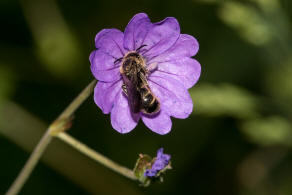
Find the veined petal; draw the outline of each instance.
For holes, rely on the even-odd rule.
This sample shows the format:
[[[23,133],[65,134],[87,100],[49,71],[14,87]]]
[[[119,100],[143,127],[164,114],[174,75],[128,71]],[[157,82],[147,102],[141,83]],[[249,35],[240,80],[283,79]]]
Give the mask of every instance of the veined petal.
[[[179,37],[180,33],[180,27],[178,22],[175,18],[171,17],[168,17],[163,20],[157,23],[154,23],[152,27],[149,31],[142,44],[142,45],[146,45],[143,49],[142,54],[147,58],[151,58],[160,54],[172,47]]]
[[[105,114],[107,114],[111,112],[114,102],[119,93],[121,93],[122,81],[121,79],[120,81],[109,83],[104,82],[100,81],[97,84],[94,90],[94,101],[103,112]]]
[[[159,62],[164,62],[172,60],[177,60],[186,57],[191,57],[196,55],[199,49],[199,44],[198,42],[193,36],[185,34],[181,34],[175,44],[169,49],[160,55],[156,56],[148,61],[150,62],[148,63]]]
[[[153,56],[159,55],[169,49],[176,41],[179,38],[180,30],[179,24],[175,18],[171,17],[166,18],[162,21],[152,24],[148,16],[144,13],[139,13],[133,17],[127,26],[125,30],[124,41],[124,47],[129,50],[135,50],[139,48],[144,45],[144,46],[140,51],[146,58],[150,58]]]
[[[161,106],[161,110],[165,111],[167,114],[176,118],[180,118],[183,119],[188,117],[191,113],[193,109],[193,103],[191,98],[190,95],[185,87],[177,80],[170,77],[163,77],[156,72],[155,72],[149,76],[149,85],[153,93],[156,95],[160,102]]]
[[[124,48],[125,48],[130,51],[138,49],[143,43],[144,40],[149,30],[152,26],[153,25],[147,15],[148,14],[143,13],[139,13],[134,16],[128,24],[125,29],[124,36]]]
[[[131,130],[135,128],[140,118],[140,114],[134,115],[131,113],[127,98],[126,98],[122,92],[119,92],[115,100],[112,111],[111,112],[111,121],[112,127],[120,133],[127,133],[131,131]]]
[[[123,57],[125,53],[123,46],[123,39],[124,37],[123,32],[117,29],[103,29],[96,35],[95,40],[95,45],[98,50],[101,50],[111,56],[112,56],[117,59]]]
[[[155,75],[158,75],[165,78],[171,77],[181,82],[184,86],[187,89],[191,88],[198,80],[200,76],[201,71],[201,67],[199,62],[196,60],[188,57],[184,57],[184,58],[174,60],[166,62],[159,63],[157,66],[157,70],[155,71]]]
[[[150,116],[146,115],[143,114],[141,117],[144,123],[148,128],[154,132],[162,135],[166,134],[170,132],[172,126],[172,122],[169,115],[162,110],[159,113],[154,116]]]
[[[116,59],[100,50],[94,50],[90,55],[91,71],[96,79],[100,81],[109,82],[111,82],[119,80],[121,77],[119,70],[119,64],[114,64],[115,60]]]

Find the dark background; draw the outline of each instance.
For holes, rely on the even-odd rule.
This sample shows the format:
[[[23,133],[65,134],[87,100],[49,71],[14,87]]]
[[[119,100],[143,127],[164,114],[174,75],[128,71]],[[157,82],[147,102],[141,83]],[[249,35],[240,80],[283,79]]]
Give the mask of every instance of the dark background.
[[[76,113],[73,126],[68,133],[89,146],[117,162],[132,169],[139,153],[145,153],[155,156],[157,148],[164,147],[166,152],[172,155],[172,169],[165,175],[163,183],[155,183],[146,189],[83,156],[58,140],[54,140],[44,155],[43,161],[38,164],[20,194],[188,194],[211,195],[215,194],[264,195],[292,195],[292,158],[291,154],[292,138],[292,57],[291,31],[292,3],[288,0],[264,0],[226,1],[214,0],[164,1],[148,0],[132,1],[128,0],[120,1],[108,0],[104,1],[34,0],[0,0],[0,7],[0,164],[0,194],[4,194],[18,174],[46,127],[93,78],[90,71],[88,58],[90,53],[94,48],[94,36],[103,28],[117,28],[123,30],[134,14],[145,11],[154,23],[168,16],[176,17],[180,24],[182,33],[190,34],[196,37],[200,44],[200,50],[196,57],[202,66],[202,72],[199,82],[190,90],[194,103],[193,115],[184,120],[173,119],[172,131],[165,136],[157,135],[146,128],[142,122],[130,133],[125,135],[119,134],[111,127],[109,115],[103,115],[91,96]]]

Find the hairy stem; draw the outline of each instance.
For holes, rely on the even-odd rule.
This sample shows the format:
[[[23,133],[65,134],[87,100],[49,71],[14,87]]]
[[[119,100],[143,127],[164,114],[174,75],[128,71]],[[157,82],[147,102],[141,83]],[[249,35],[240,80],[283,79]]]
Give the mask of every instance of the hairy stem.
[[[106,157],[90,148],[64,132],[62,132],[56,135],[56,136],[63,141],[70,145],[77,150],[94,160],[98,162],[112,170],[130,179],[135,180],[137,179],[134,175],[132,170],[129,169],[118,164]]]
[[[22,169],[18,176],[9,189],[6,194],[9,195],[13,195],[18,194],[22,187],[29,177],[34,168],[37,164],[45,150],[51,141],[53,135],[56,135],[61,132],[64,131],[70,127],[70,121],[72,117],[73,114],[77,109],[89,96],[93,91],[94,87],[96,83],[96,80],[94,80],[74,99],[71,103],[60,115],[49,127],[46,131],[46,132],[41,139],[30,156],[28,160]]]

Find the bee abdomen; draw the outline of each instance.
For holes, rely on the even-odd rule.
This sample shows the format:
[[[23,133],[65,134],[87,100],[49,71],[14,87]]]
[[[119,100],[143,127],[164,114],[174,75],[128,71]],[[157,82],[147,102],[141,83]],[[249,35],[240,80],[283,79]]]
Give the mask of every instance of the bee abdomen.
[[[148,85],[144,85],[144,86],[140,88],[141,100],[141,107],[142,107],[141,111],[146,114],[152,114],[158,112],[160,108],[160,104],[156,97],[153,94],[150,89]]]
[[[150,93],[148,93],[148,94],[142,97],[142,106],[145,107],[151,105],[155,100],[152,94]]]
[[[153,99],[153,102],[150,104],[144,107],[142,111],[147,114],[151,114],[156,113],[160,110],[160,104],[157,99]]]

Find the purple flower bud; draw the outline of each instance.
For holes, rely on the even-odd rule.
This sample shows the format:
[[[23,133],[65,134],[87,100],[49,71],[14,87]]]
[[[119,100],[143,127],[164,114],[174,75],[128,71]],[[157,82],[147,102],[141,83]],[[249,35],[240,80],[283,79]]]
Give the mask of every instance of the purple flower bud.
[[[144,175],[148,177],[153,177],[158,176],[158,173],[162,170],[169,166],[171,156],[167,154],[163,154],[163,148],[160,148],[157,153],[157,157],[155,159],[154,163],[152,165],[151,169],[146,169]]]
[[[121,133],[127,133],[134,129],[140,118],[148,128],[159,134],[166,134],[170,132],[172,125],[171,117],[183,119],[187,118],[191,113],[193,109],[193,103],[188,90],[198,81],[201,71],[201,67],[199,62],[191,57],[198,53],[199,45],[197,41],[193,36],[185,34],[181,34],[178,21],[172,17],[168,17],[159,22],[152,23],[145,13],[139,13],[132,18],[125,29],[124,33],[117,29],[103,29],[95,36],[95,43],[96,49],[90,54],[91,72],[98,81],[94,91],[94,100],[98,107],[106,114],[111,114],[111,123],[114,129]]]

